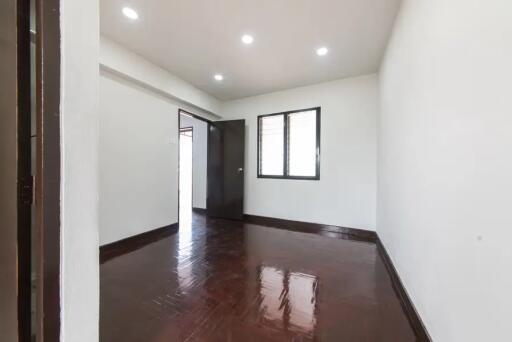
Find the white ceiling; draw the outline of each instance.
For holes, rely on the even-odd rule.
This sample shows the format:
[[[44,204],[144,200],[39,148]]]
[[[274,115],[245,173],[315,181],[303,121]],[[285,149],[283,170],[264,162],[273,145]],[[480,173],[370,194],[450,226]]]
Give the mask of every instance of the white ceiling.
[[[201,89],[222,100],[229,100],[342,78],[377,72],[387,43],[400,0],[101,0],[101,33]],[[132,21],[122,15],[121,10],[125,6],[133,7],[139,14],[138,21]],[[250,47],[242,44],[240,38],[245,33],[253,34],[255,41]],[[324,57],[316,56],[315,49],[321,46],[328,46],[329,54]],[[224,81],[220,83],[213,80],[214,73],[223,73]]]

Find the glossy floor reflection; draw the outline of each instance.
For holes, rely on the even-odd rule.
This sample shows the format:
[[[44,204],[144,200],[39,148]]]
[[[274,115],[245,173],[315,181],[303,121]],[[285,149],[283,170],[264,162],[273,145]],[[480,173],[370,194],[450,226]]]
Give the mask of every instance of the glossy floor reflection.
[[[340,239],[259,226],[232,221],[207,218],[201,215],[182,216],[179,233],[110,260],[101,265],[101,309],[100,328],[101,342],[162,341],[392,341],[415,341],[415,337],[392,286],[390,278],[374,244]]]

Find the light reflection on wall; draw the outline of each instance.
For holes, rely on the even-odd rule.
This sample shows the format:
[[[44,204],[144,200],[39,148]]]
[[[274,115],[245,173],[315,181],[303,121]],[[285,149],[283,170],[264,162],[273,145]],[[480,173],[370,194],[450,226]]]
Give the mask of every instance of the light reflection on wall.
[[[259,278],[260,280],[260,293],[261,299],[260,310],[263,322],[268,325],[276,328],[283,329],[293,332],[312,336],[316,325],[316,317],[315,312],[317,299],[318,285],[318,280],[316,276],[298,272],[283,271],[273,267],[265,266],[261,266]]]

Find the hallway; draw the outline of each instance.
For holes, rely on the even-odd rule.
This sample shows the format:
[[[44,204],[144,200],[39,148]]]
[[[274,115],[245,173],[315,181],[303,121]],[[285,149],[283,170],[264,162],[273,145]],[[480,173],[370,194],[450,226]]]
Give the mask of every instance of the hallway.
[[[225,220],[207,218],[199,214],[193,214],[191,221],[184,219],[178,232],[140,248],[105,261],[101,265],[100,341],[104,342],[159,341],[415,341],[414,334],[394,290],[388,273],[375,244],[348,240],[344,237],[328,237]]]

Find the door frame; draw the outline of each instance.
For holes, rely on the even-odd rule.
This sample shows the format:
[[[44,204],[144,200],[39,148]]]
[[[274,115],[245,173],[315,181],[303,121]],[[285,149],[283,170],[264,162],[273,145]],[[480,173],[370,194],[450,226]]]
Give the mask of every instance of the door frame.
[[[1,13],[5,16],[6,51],[0,55],[6,59],[6,67],[11,69],[4,79],[5,92],[12,93],[7,104],[5,122],[9,124],[14,123],[16,135],[12,145],[6,146],[7,155],[15,153],[16,158],[10,159],[5,166],[14,172],[6,173],[3,181],[16,191],[11,193],[3,192],[6,202],[2,201],[11,229],[0,230],[0,239],[10,242],[15,235],[15,259],[2,266],[12,268],[17,272],[7,275],[6,282],[10,281],[15,287],[16,293],[12,293],[17,305],[11,309],[15,325],[6,328],[3,332],[20,342],[31,341],[32,271],[32,252],[36,261],[37,287],[36,320],[36,342],[58,342],[60,338],[60,168],[60,6],[60,0],[35,0],[36,24],[36,69],[35,85],[37,134],[36,141],[36,161],[35,193],[30,169],[31,165],[31,63],[30,0],[8,0],[5,4],[8,11]],[[31,233],[31,203],[35,204],[36,233]],[[37,247],[32,251],[32,237]]]
[[[30,341],[32,332],[31,324],[32,284],[32,205],[34,201],[33,194],[32,164],[31,125],[31,91],[31,45],[30,22],[30,0],[17,0],[17,86],[18,90],[17,103],[17,166],[17,229],[18,261],[18,338],[19,342]]]
[[[181,168],[180,167],[180,141],[181,121],[181,114],[189,116],[193,118],[207,123],[207,142],[210,129],[210,125],[211,125],[213,121],[192,113],[179,107],[177,114],[178,116],[178,126],[177,130],[178,136],[178,189],[178,224],[179,226],[180,203],[180,182],[179,180]],[[207,152],[207,166],[209,157]],[[208,199],[208,190],[206,196]],[[193,196],[191,196],[192,200],[193,202]],[[193,188],[193,181],[192,186]],[[208,178],[207,181],[208,183]]]
[[[37,242],[39,249],[37,257],[38,264],[37,271],[37,342],[59,341],[61,324],[60,319],[61,306],[60,289],[61,229],[60,214],[61,153],[60,124],[61,120],[60,103],[61,48],[60,43],[60,0],[36,0],[36,97],[37,145],[36,150],[37,160],[35,189],[36,217],[38,235]]]

